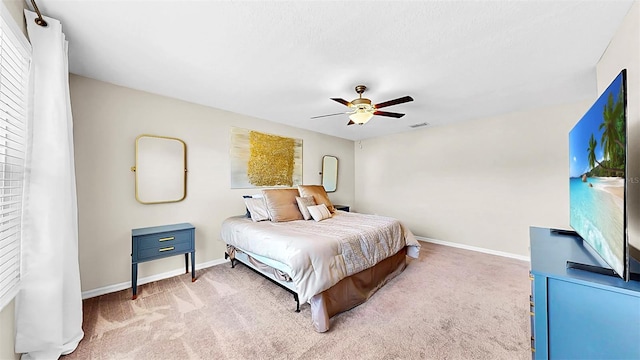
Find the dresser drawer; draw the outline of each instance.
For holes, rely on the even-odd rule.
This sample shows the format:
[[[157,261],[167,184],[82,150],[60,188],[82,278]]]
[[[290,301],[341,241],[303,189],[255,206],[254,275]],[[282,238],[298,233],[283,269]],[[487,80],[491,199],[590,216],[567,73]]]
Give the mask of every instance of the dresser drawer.
[[[170,244],[163,244],[158,247],[143,249],[138,249],[138,261],[143,261],[152,258],[170,256],[187,253],[191,251],[191,242],[181,242]]]
[[[139,250],[164,248],[172,246],[180,246],[180,244],[190,244],[191,242],[192,230],[182,230],[180,231],[167,232],[145,235],[136,237],[138,251]]]

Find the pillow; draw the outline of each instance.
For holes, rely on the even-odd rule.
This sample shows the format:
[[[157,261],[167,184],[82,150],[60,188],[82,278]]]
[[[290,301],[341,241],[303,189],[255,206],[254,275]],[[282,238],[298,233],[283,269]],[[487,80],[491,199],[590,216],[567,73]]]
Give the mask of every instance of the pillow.
[[[311,196],[307,196],[309,197],[296,197],[296,200],[298,204],[299,209],[303,216],[304,220],[310,220],[311,216],[307,208],[308,206],[312,206],[316,205],[314,198]]]
[[[331,217],[331,214],[325,204],[321,204],[319,205],[306,207],[311,215],[316,222],[318,222],[322,220],[327,219]]]
[[[262,191],[268,212],[270,220],[274,222],[283,222],[303,219],[302,213],[300,211],[296,199],[299,194],[297,189],[269,189]]]
[[[251,217],[251,214],[247,206],[246,209],[246,217],[249,218]],[[253,197],[250,195],[243,195],[243,197],[244,199],[251,198]],[[245,202],[246,204],[246,201]]]
[[[245,199],[250,198],[262,198],[262,194],[257,194],[255,195],[243,195],[244,200]],[[251,217],[251,214],[248,207],[246,207],[246,217],[249,218]]]
[[[267,220],[269,220],[269,214],[266,207],[265,200],[261,197],[256,198],[250,197],[245,199],[245,204],[250,214],[252,221],[257,222]]]
[[[330,213],[334,213],[335,209],[330,200],[323,186],[321,185],[299,185],[298,188],[301,197],[313,196],[316,204],[325,204]]]

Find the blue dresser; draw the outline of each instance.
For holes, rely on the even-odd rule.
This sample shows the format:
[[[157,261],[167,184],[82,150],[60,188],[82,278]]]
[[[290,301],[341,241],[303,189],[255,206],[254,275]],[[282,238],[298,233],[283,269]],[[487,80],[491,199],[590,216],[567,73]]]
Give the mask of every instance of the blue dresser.
[[[192,282],[196,280],[195,273],[195,227],[189,223],[183,223],[179,224],[132,229],[132,285],[133,299],[137,299],[137,275],[139,263],[172,256],[185,254],[185,267],[187,274],[189,270],[189,262],[188,255],[191,254],[191,260]]]
[[[531,347],[534,359],[640,359],[640,282],[636,281],[625,282],[620,278],[579,270],[566,268],[567,260],[594,266],[598,265],[579,237],[554,234],[547,228],[530,227],[530,233],[532,294],[530,299],[532,332]]]

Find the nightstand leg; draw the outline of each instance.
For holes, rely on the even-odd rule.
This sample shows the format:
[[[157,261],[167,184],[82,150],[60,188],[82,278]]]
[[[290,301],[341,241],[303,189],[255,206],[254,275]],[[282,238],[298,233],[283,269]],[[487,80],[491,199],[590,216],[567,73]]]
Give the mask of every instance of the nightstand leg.
[[[192,282],[194,282],[196,281],[195,266],[195,251],[193,252],[191,252],[191,258],[192,276]],[[186,253],[185,256],[187,255]]]
[[[137,297],[137,273],[138,267],[137,262],[136,264],[132,264],[132,300],[135,300]]]
[[[188,264],[189,266],[188,257],[188,253],[183,254],[185,255],[185,274],[189,272],[189,268]]]

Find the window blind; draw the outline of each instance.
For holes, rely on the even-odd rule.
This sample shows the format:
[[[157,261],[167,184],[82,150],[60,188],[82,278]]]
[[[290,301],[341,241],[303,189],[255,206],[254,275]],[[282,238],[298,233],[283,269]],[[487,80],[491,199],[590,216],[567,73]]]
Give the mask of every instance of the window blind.
[[[27,105],[29,90],[29,84],[30,46],[4,6],[0,10],[0,310],[15,297],[19,288],[21,264],[21,226],[25,162],[27,143]]]

